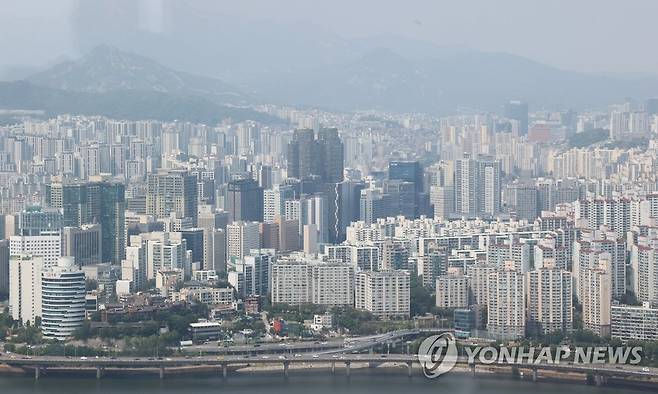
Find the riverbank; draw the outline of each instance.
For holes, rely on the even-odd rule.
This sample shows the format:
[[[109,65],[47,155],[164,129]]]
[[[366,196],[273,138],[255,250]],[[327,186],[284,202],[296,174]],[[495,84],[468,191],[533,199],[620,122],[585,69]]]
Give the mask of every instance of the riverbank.
[[[516,369],[503,365],[493,365],[489,366],[478,366],[475,375],[469,367],[457,366],[446,376],[454,376],[485,379],[521,381],[541,383],[580,385],[593,384],[585,373],[567,373],[551,371],[543,371],[534,378],[532,370]],[[405,379],[409,371],[406,363],[387,362],[374,364],[363,362],[351,362],[348,375],[346,366],[340,360],[334,363],[291,363],[288,368],[288,379],[294,379],[311,375],[326,376],[347,376],[352,377],[361,375],[374,376],[398,376]],[[224,376],[222,368],[215,366],[188,366],[184,367],[167,367],[165,377],[173,381],[181,379],[197,378],[210,379]],[[227,368],[227,379],[231,379],[252,376],[284,376],[283,364],[250,365],[246,363],[242,365],[232,365]],[[123,368],[119,369],[107,368],[102,371],[102,379],[125,378],[151,378],[159,376],[160,369],[152,368]],[[41,378],[77,378],[86,379],[96,377],[97,370],[93,368],[51,368],[41,372]],[[632,389],[647,389],[655,391],[658,387],[658,376],[649,376],[646,380],[610,379],[604,385],[611,387],[622,387]],[[5,364],[0,364],[0,376],[9,377],[27,377],[34,376],[34,369],[11,367]],[[411,370],[411,377],[420,377],[425,380],[420,364],[414,363]]]
[[[474,378],[469,373],[450,373],[437,379],[429,379],[416,374],[411,378],[397,370],[363,368],[347,377],[343,374],[334,374],[317,371],[293,371],[288,379],[283,379],[281,371],[269,372],[231,373],[227,379],[223,379],[216,372],[211,374],[184,375],[162,380],[153,377],[158,375],[142,376],[123,375],[97,380],[87,373],[48,375],[39,380],[26,376],[0,377],[0,385],[3,393],[20,394],[69,394],[74,393],[97,394],[217,394],[218,391],[245,394],[307,394],[311,391],[315,394],[463,394],[562,394],[566,392],[577,392],[581,394],[639,394],[650,391],[616,386],[612,387],[598,387],[577,383],[543,381],[539,383],[492,374],[481,374]]]

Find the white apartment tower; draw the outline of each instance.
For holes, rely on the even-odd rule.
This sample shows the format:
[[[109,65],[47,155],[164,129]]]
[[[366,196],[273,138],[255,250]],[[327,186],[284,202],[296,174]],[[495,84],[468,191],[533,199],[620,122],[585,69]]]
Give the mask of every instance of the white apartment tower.
[[[355,285],[355,305],[356,309],[365,310],[382,319],[403,318],[408,318],[410,313],[410,274],[406,271],[383,271],[379,272],[371,271],[364,271],[356,274]]]
[[[440,308],[468,308],[469,304],[469,278],[458,270],[450,269],[447,275],[443,275],[436,278],[436,306]]]
[[[44,258],[27,254],[11,255],[9,264],[10,272],[9,276],[10,282],[9,302],[12,318],[24,324],[28,322],[34,324],[36,316],[41,316],[41,309],[42,305],[41,296],[41,277],[44,266]]]
[[[583,327],[600,336],[605,336],[610,335],[611,321],[612,288],[610,275],[606,264],[602,264],[596,268],[582,270],[580,279],[583,283],[582,301],[583,311]]]
[[[226,247],[227,251],[227,262],[230,267],[233,259],[240,259],[249,254],[250,250],[260,248],[260,227],[258,222],[250,222],[238,221],[227,225],[227,243]]]
[[[490,274],[489,278],[488,295],[488,321],[487,326],[489,333],[500,339],[514,339],[523,337],[525,334],[525,284],[523,272],[515,267],[514,263],[509,262],[503,267]]]
[[[526,293],[527,313],[527,325],[530,332],[538,334],[546,334],[557,331],[568,332],[572,330],[573,326],[572,296],[573,288],[571,273],[557,268],[554,263],[545,259],[543,267],[527,273],[526,277],[527,289]]]

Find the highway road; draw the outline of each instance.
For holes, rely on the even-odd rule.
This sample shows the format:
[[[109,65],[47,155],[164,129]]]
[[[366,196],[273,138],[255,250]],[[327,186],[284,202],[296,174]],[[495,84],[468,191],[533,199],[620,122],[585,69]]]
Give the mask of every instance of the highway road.
[[[358,352],[368,350],[386,343],[392,343],[423,334],[438,333],[449,331],[444,329],[411,329],[394,331],[382,334],[359,337],[350,337],[343,339],[330,339],[326,341],[294,341],[228,346],[218,346],[216,342],[185,347],[183,351],[189,354],[201,354],[206,353],[232,355],[259,354],[311,353],[316,352],[324,354],[334,354]]]

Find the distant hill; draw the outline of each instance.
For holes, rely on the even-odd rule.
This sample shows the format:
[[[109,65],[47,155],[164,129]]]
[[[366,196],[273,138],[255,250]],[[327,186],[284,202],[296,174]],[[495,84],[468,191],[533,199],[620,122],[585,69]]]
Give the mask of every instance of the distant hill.
[[[31,82],[36,85],[62,90],[92,93],[104,93],[118,91],[128,91],[155,92],[173,94],[179,96],[199,96],[218,103],[245,104],[248,98],[236,88],[218,79],[199,76],[172,70],[146,57],[123,51],[111,46],[102,45],[96,47],[80,59],[61,63],[27,78]]]
[[[53,87],[78,90],[139,89],[198,95],[217,101],[214,97],[218,91],[221,99],[230,99],[237,90],[269,103],[332,108],[344,110],[365,109],[426,112],[439,115],[453,113],[462,109],[500,111],[504,103],[512,99],[527,100],[531,110],[572,108],[578,110],[603,107],[630,97],[640,100],[658,95],[658,78],[621,75],[607,77],[559,69],[512,54],[479,51],[462,47],[446,47],[408,37],[376,33],[392,29],[373,29],[372,36],[347,38],[332,27],[327,28],[314,24],[312,20],[297,20],[293,23],[277,19],[232,14],[219,2],[205,1],[206,5],[194,7],[183,1],[162,2],[167,21],[158,32],[147,31],[134,21],[135,12],[120,12],[113,0],[89,2],[80,1],[70,22],[77,47],[92,52],[84,59],[34,76],[33,82]],[[216,87],[205,78],[198,83],[171,69],[215,77],[232,85]],[[98,44],[108,44],[139,55],[129,55]],[[109,18],[113,23],[98,23]]]
[[[102,115],[118,119],[136,120],[141,119],[155,119],[165,121],[178,120],[214,124],[226,118],[230,118],[236,121],[253,120],[269,123],[280,120],[249,109],[224,106],[202,97],[194,96],[181,96],[164,92],[129,90],[111,90],[97,93],[64,90],[37,86],[27,81],[16,81],[14,82],[0,82],[0,109],[44,110],[49,116],[64,113],[83,115]]]
[[[189,98],[198,97],[220,104],[251,104],[261,102],[344,111],[371,109],[398,112],[422,112],[437,115],[451,114],[462,111],[485,111],[500,112],[504,103],[510,100],[526,100],[532,110],[542,109],[557,110],[569,108],[579,110],[603,107],[630,97],[640,99],[658,96],[658,77],[602,76],[563,70],[510,54],[441,47],[412,40],[396,40],[389,37],[368,41],[349,41],[308,31],[308,36],[294,39],[294,34],[271,30],[279,45],[271,46],[264,34],[235,37],[233,41],[218,41],[204,49],[198,41],[177,41],[176,51],[163,49],[167,47],[164,41],[142,48],[128,45],[137,53],[146,53],[166,63],[184,67],[181,61],[204,66],[202,72],[209,72],[212,67],[230,84],[221,80],[173,70],[153,60],[105,45],[97,46],[79,60],[64,62],[27,78],[33,84],[66,91],[109,94],[118,91],[132,91],[158,93]],[[304,50],[291,51],[285,42],[293,42]],[[187,36],[181,31],[175,38],[181,40]],[[230,33],[226,32],[216,37],[228,37]]]
[[[371,50],[354,60],[340,65],[287,73],[251,81],[248,88],[263,99],[290,104],[320,106],[342,110],[365,109],[377,109],[404,112],[423,112],[435,114],[446,114],[465,109],[500,111],[504,103],[512,99],[528,101],[533,109],[583,109],[601,107],[632,97],[642,99],[658,95],[658,78],[621,78],[590,75],[554,68],[520,57],[507,54],[460,50],[451,50],[435,47],[432,51],[415,56],[399,54],[391,50],[379,48]]]

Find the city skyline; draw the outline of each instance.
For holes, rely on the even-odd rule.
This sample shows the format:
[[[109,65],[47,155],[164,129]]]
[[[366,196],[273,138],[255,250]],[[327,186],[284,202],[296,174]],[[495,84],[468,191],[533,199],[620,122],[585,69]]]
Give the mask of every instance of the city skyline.
[[[130,391],[149,375],[173,381],[155,388],[158,393],[205,378],[228,389],[242,375],[250,380],[240,389],[262,391],[261,378],[273,391],[392,391],[379,384],[401,370],[411,393],[437,390],[431,379],[454,370],[454,377],[435,381],[460,394],[528,391],[497,376],[532,382],[562,381],[566,391],[581,383],[623,390],[658,386],[658,76],[640,75],[658,63],[650,44],[652,18],[658,5],[638,0],[622,5],[608,1],[530,3],[517,0],[459,3],[417,1],[310,4],[299,1],[265,2],[67,1],[38,8],[0,0],[0,27],[12,32],[0,42],[10,60],[0,60],[0,76],[23,74],[24,80],[0,81],[0,387],[33,387],[9,375],[82,379],[87,375],[121,386],[119,377],[130,373]],[[40,70],[12,66],[25,58],[42,65],[57,52],[76,57]],[[617,68],[633,68],[634,74],[601,75]],[[336,376],[323,381],[318,374],[345,375],[345,390]],[[280,372],[286,384],[273,383],[272,373]],[[25,27],[38,37],[28,44]],[[310,380],[295,383],[297,373]]]

